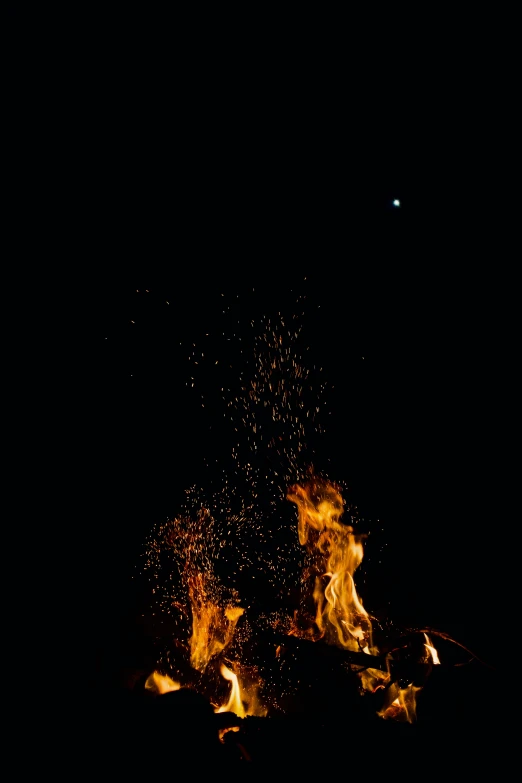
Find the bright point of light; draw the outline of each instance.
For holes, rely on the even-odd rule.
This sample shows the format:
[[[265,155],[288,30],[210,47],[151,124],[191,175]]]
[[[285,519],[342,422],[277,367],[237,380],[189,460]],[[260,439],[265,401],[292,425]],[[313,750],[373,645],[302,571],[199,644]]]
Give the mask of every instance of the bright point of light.
[[[400,200],[396,199],[392,202],[395,207],[399,207],[400,205]]]

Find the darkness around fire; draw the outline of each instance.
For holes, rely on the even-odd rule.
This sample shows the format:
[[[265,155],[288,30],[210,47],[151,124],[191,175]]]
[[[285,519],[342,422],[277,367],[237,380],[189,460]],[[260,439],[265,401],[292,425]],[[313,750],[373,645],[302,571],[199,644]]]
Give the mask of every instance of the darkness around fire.
[[[218,490],[225,479],[236,502],[253,489],[241,467],[250,462],[260,471],[258,506],[278,531],[260,541],[257,529],[246,538],[252,564],[234,579],[246,617],[294,602],[295,574],[280,588],[268,565],[297,536],[297,508],[285,498],[285,453],[298,446],[300,470],[309,465],[341,486],[348,520],[364,538],[364,560],[355,574],[356,590],[384,636],[409,627],[438,629],[499,669],[463,667],[438,684],[451,703],[467,672],[474,676],[472,709],[494,733],[500,724],[497,697],[506,689],[503,663],[513,627],[504,608],[516,570],[505,568],[519,509],[506,500],[514,478],[513,390],[518,350],[512,350],[515,308],[509,299],[519,283],[504,224],[512,201],[498,181],[514,168],[499,161],[510,123],[498,122],[503,143],[492,143],[497,113],[489,111],[483,94],[489,84],[502,93],[491,71],[473,87],[473,68],[486,61],[485,48],[470,66],[454,90],[454,102],[468,114],[470,91],[477,89],[479,116],[460,124],[452,106],[439,112],[421,78],[401,107],[394,87],[405,74],[417,73],[416,56],[395,67],[400,48],[391,34],[389,55],[375,73],[381,95],[363,85],[360,109],[351,92],[360,77],[344,63],[345,40],[335,53],[343,63],[327,62],[328,78],[318,76],[309,36],[302,40],[308,50],[282,82],[276,65],[277,98],[266,84],[267,47],[263,46],[254,83],[231,48],[230,77],[217,75],[226,45],[212,63],[199,63],[200,23],[182,54],[183,27],[162,48],[168,64],[157,63],[157,23],[151,36],[153,73],[149,78],[140,36],[126,36],[120,12],[113,32],[96,23],[107,38],[109,55],[105,62],[93,35],[82,53],[77,40],[88,20],[70,26],[57,18],[53,37],[34,31],[45,50],[41,58],[26,57],[25,19],[9,60],[16,72],[28,67],[30,87],[41,93],[36,103],[24,84],[13,90],[32,115],[26,123],[13,111],[16,151],[9,147],[17,185],[8,192],[16,249],[27,236],[36,243],[26,258],[66,261],[155,264],[153,274],[131,276],[136,288],[116,287],[113,277],[88,287],[79,350],[63,317],[58,336],[64,383],[54,390],[65,426],[64,470],[55,468],[55,416],[46,410],[41,417],[49,426],[49,437],[28,442],[33,472],[51,467],[37,518],[58,554],[56,569],[42,556],[46,580],[52,569],[64,609],[37,587],[31,596],[46,624],[31,646],[31,677],[46,679],[38,652],[47,646],[55,661],[46,687],[71,691],[83,711],[85,690],[94,691],[96,712],[86,710],[82,724],[61,715],[89,743],[79,762],[89,755],[101,713],[113,738],[114,719],[105,697],[153,668],[157,637],[172,639],[172,628],[158,610],[144,562],[146,543],[159,525],[179,514],[190,486]],[[324,384],[315,422],[307,421],[306,437],[288,443],[296,427],[272,423],[261,404],[255,411],[267,437],[254,453],[239,390],[253,377],[255,339],[284,322],[283,333],[301,329],[294,349],[310,375],[308,403]],[[49,392],[48,344],[44,342],[32,393]],[[9,555],[35,550],[32,517]],[[54,512],[65,496],[67,523],[57,541],[52,534]],[[60,281],[58,298],[75,308],[83,292]],[[392,754],[385,770],[407,768],[409,757]],[[437,78],[447,49],[438,42],[432,61]],[[71,660],[77,680],[63,680],[61,659]],[[57,618],[67,637],[62,647],[49,627]],[[54,55],[56,73],[46,79],[45,63]],[[115,43],[126,40],[130,54],[120,58]],[[468,661],[466,652],[450,645],[456,659]],[[380,747],[369,743],[370,768]],[[447,648],[432,635],[444,663]],[[219,562],[219,578],[227,581],[226,562]],[[371,42],[363,69],[374,59]],[[299,69],[309,61],[310,79]],[[475,737],[465,748],[475,754]],[[270,483],[275,468],[280,485]]]

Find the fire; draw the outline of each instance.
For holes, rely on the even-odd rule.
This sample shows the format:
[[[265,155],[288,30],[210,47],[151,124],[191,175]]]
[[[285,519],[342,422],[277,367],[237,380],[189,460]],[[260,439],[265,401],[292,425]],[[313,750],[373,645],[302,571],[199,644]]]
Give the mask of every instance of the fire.
[[[247,682],[246,678],[239,678],[236,672],[221,663],[220,672],[223,678],[231,683],[231,689],[228,701],[214,709],[215,713],[232,712],[239,718],[243,718],[249,715],[260,717],[266,716],[267,710],[260,704],[257,694],[259,684]],[[177,690],[182,687],[180,683],[175,681],[170,677],[156,670],[147,678],[144,688],[158,695]]]
[[[241,718],[248,716],[264,717],[267,713],[267,709],[262,705],[258,698],[258,692],[261,682],[251,682],[246,675],[238,674],[223,664],[220,668],[221,675],[227,680],[232,683],[230,695],[227,703],[216,709],[216,713],[225,712],[232,712],[236,715]]]
[[[298,517],[298,539],[307,556],[306,565],[301,578],[303,599],[287,631],[290,635],[335,646],[353,654],[350,658],[347,654],[347,664],[359,679],[362,692],[371,693],[383,689],[383,703],[377,714],[384,719],[411,722],[416,721],[416,696],[421,687],[401,675],[397,682],[393,681],[393,653],[383,657],[373,642],[372,620],[356,590],[354,575],[363,559],[363,535],[357,535],[351,525],[343,523],[344,501],[338,487],[324,479],[314,477],[306,483],[290,486],[286,498],[297,505]],[[246,610],[232,601],[224,601],[209,564],[203,569],[196,569],[195,540],[199,560],[205,562],[203,526],[197,528],[198,535],[190,536],[183,577],[192,611],[192,629],[188,644],[190,664],[195,673],[204,673],[213,659],[218,660],[220,674],[230,685],[228,699],[221,704],[213,704],[215,712],[233,712],[239,719],[248,716],[266,716],[268,711],[258,697],[262,682],[240,659],[225,665],[222,656],[234,638],[238,622]],[[180,688],[179,683],[156,671],[148,679],[145,687],[159,693]],[[424,644],[415,662],[425,664],[440,664],[439,656],[428,635],[424,632]],[[274,646],[274,660],[281,656],[281,646]],[[368,655],[368,667],[363,664]]]
[[[316,478],[303,485],[296,484],[288,490],[287,499],[297,504],[299,543],[306,548],[311,557],[311,564],[304,576],[304,582],[314,579],[312,594],[316,609],[314,621],[318,634],[296,622],[292,630],[293,634],[318,639],[323,638],[328,643],[356,652],[377,656],[379,651],[372,641],[372,622],[355,588],[354,574],[363,559],[363,536],[355,535],[353,527],[340,521],[344,511],[344,501],[337,487],[330,482]],[[370,667],[357,671],[363,690],[373,692],[383,687],[386,691],[384,707],[377,714],[386,719],[392,717],[397,720],[412,722],[416,719],[416,695],[420,688],[411,683],[403,689],[396,683],[391,683],[389,661],[385,671]],[[434,664],[440,663],[437,652],[428,636],[424,633],[427,658]]]
[[[426,633],[424,633],[425,641],[426,639],[425,647],[428,654],[431,659],[433,664],[440,664],[438,653],[436,649],[432,644],[430,639]]]
[[[326,641],[353,651],[370,652],[372,645],[372,627],[370,619],[356,591],[353,575],[363,558],[362,537],[354,535],[353,528],[340,521],[345,507],[341,494],[331,483],[315,480],[304,486],[296,485],[289,490],[287,497],[298,506],[298,533],[300,543],[312,554],[313,560],[311,571],[315,577],[313,591],[316,608],[315,623],[320,633],[320,638],[325,637]],[[324,578],[328,580],[324,587]]]
[[[245,711],[241,695],[239,683],[237,675],[223,664],[222,663],[220,670],[223,677],[232,683],[230,696],[228,702],[215,710],[216,713],[227,712],[232,712],[241,718],[245,717]]]
[[[192,608],[193,623],[192,634],[190,640],[190,662],[194,669],[204,672],[211,658],[224,650],[232,639],[237,622],[245,610],[236,606],[228,606],[224,608],[210,599],[207,593],[205,575],[200,573],[190,578],[188,586],[189,596]]]
[[[255,338],[255,376],[250,380],[243,375],[246,368],[241,345],[238,386],[223,379],[220,393],[233,392],[230,399],[223,398],[227,406],[239,415],[233,430],[238,433],[246,427],[246,460],[241,437],[232,450],[235,471],[226,470],[223,489],[209,498],[193,486],[187,493],[188,505],[180,516],[160,525],[148,548],[147,567],[160,576],[161,609],[170,613],[176,608],[176,649],[188,658],[183,661],[183,675],[169,659],[169,665],[183,683],[190,679],[184,664],[191,663],[194,683],[203,683],[211,694],[220,674],[230,686],[227,701],[216,710],[234,712],[239,716],[267,714],[257,699],[257,688],[276,709],[294,693],[293,675],[286,683],[270,681],[270,661],[259,666],[268,687],[262,690],[259,678],[243,676],[248,660],[258,661],[255,633],[248,637],[250,622],[239,622],[245,613],[232,585],[243,584],[250,567],[262,569],[276,596],[294,596],[294,575],[285,570],[292,557],[301,560],[305,549],[305,567],[301,575],[301,602],[291,618],[280,605],[266,604],[271,615],[257,618],[278,635],[273,641],[267,633],[267,651],[277,673],[285,677],[292,659],[280,637],[286,633],[305,640],[341,648],[334,652],[364,693],[383,695],[382,717],[414,721],[417,684],[405,661],[392,659],[401,646],[382,656],[374,642],[372,620],[356,590],[355,574],[364,557],[364,535],[356,534],[352,525],[343,521],[345,504],[338,485],[309,473],[307,481],[300,482],[299,460],[308,450],[308,427],[321,409],[310,371],[301,362],[295,343],[300,331],[293,317],[289,330],[281,314],[275,326],[263,315],[261,334]],[[265,518],[257,503],[262,496],[273,507],[284,485],[287,499],[297,506],[297,541],[293,531],[265,527]],[[414,663],[439,664],[437,652],[427,634]],[[217,579],[218,561],[227,568],[230,584],[225,592]],[[230,482],[234,473],[247,482],[243,499]],[[167,554],[176,567],[170,580],[163,566]],[[263,542],[260,557],[252,537],[257,531]],[[190,361],[199,366],[199,353],[192,351]],[[252,643],[247,652],[242,635],[246,627],[245,640]],[[263,459],[264,446],[268,448],[268,466]],[[192,387],[200,381],[191,374]]]
[[[385,719],[393,719],[399,721],[413,723],[416,719],[416,699],[418,691],[422,688],[410,684],[405,688],[400,688],[397,683],[392,683],[387,692],[387,696],[384,707],[376,714]]]
[[[162,694],[180,689],[180,684],[172,679],[167,675],[160,674],[158,671],[154,671],[147,679],[145,683],[145,688],[158,694]]]

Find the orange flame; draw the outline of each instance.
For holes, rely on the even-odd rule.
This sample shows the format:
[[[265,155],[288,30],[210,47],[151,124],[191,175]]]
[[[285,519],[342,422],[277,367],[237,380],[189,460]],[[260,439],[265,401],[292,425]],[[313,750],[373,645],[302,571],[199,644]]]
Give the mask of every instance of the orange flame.
[[[232,683],[230,695],[228,702],[214,711],[217,713],[226,712],[232,712],[239,717],[245,717],[245,709],[242,701],[239,683],[237,675],[223,664],[220,666],[220,672],[224,678]]]
[[[400,688],[397,683],[392,683],[388,689],[385,704],[377,714],[384,719],[393,719],[397,721],[413,723],[416,719],[416,699],[418,691],[422,689],[411,684],[405,688]]]
[[[417,693],[421,690],[421,686],[415,686],[411,683],[405,688],[400,688],[397,683],[392,683],[388,689],[383,707],[377,714],[385,719],[392,719],[405,722],[413,723],[417,717],[416,707],[417,697]],[[436,649],[432,644],[428,635],[424,633],[425,642],[424,646],[426,652],[424,662],[430,662],[435,665],[440,665],[440,661],[438,653]]]
[[[244,608],[232,606],[222,607],[208,598],[204,574],[199,573],[189,579],[188,585],[190,602],[192,606],[193,622],[192,634],[190,638],[190,660],[192,667],[201,672],[205,670],[212,656],[222,652],[231,642],[238,619],[244,612]]]
[[[316,607],[315,624],[326,641],[353,651],[371,652],[372,628],[370,618],[357,594],[353,576],[363,557],[362,537],[354,535],[352,526],[340,522],[344,509],[344,502],[337,488],[329,482],[316,479],[304,486],[294,485],[286,496],[298,506],[298,532],[300,544],[316,555],[314,596]],[[323,588],[325,577],[329,580]]]
[[[354,573],[363,558],[362,536],[356,536],[351,525],[346,525],[340,521],[344,510],[344,501],[337,487],[328,481],[314,477],[304,486],[297,484],[289,489],[286,497],[297,505],[299,541],[313,557],[314,562],[305,575],[305,579],[315,575],[313,594],[316,610],[314,622],[319,632],[319,638],[348,650],[375,655],[379,652],[372,642],[372,626],[370,618],[355,588]],[[385,704],[378,713],[380,717],[412,722],[416,719],[416,694],[421,689],[412,683],[403,689],[396,683],[390,683],[390,672],[372,668],[367,668],[358,672],[363,690],[374,691],[380,688],[386,688]],[[434,665],[440,663],[437,651],[425,633],[426,654]],[[310,629],[299,629],[296,624],[291,632],[297,635],[311,636]]]
[[[426,639],[425,647],[430,657],[433,665],[440,664],[440,660],[436,648],[432,644],[430,639],[426,633],[424,633],[425,641]]]
[[[152,691],[157,694],[162,694],[180,689],[180,684],[172,679],[167,675],[160,674],[156,669],[148,678],[145,683],[145,689]]]
[[[232,683],[230,695],[227,703],[215,710],[216,713],[227,712],[232,712],[240,718],[247,716],[265,717],[267,713],[267,709],[262,706],[258,699],[257,691],[259,687],[259,683],[256,684],[248,683],[244,677],[240,679],[236,673],[223,664],[220,666],[220,672],[224,678]]]
[[[298,534],[300,544],[306,548],[310,559],[301,579],[309,588],[306,600],[313,599],[313,612],[296,612],[291,633],[303,637],[320,639],[349,651],[378,656],[379,650],[373,645],[371,619],[356,591],[354,575],[363,558],[363,536],[354,534],[353,527],[341,521],[345,504],[338,488],[329,481],[314,477],[304,485],[296,484],[288,489],[287,499],[295,503],[298,511]],[[239,619],[245,611],[240,606],[229,604],[224,607],[210,571],[195,569],[192,559],[188,558],[184,574],[192,610],[192,633],[190,637],[190,662],[195,671],[204,672],[212,657],[221,653],[230,645]],[[416,696],[420,688],[411,683],[403,689],[398,682],[391,682],[391,670],[382,671],[374,668],[360,668],[357,663],[357,673],[363,690],[372,692],[379,688],[385,688],[385,704],[377,714],[384,719],[412,722],[416,719]],[[233,670],[222,663],[220,670],[223,677],[232,684],[227,704],[215,707],[215,712],[232,712],[240,718],[250,715],[265,716],[268,712],[258,700],[259,680],[236,662]],[[156,671],[147,680],[145,687],[158,693],[180,689],[180,684]],[[428,635],[424,633],[423,663],[440,664],[439,656]]]

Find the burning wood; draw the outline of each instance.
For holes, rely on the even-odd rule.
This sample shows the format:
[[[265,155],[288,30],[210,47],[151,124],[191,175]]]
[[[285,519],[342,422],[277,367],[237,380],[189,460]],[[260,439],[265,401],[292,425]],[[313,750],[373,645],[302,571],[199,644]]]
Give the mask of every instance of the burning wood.
[[[222,602],[213,572],[201,570],[205,538],[200,531],[210,523],[207,510],[198,517],[199,526],[190,530],[183,572],[192,613],[192,631],[186,644],[176,641],[177,663],[170,655],[164,674],[152,674],[147,686],[161,695],[185,686],[194,687],[210,699],[216,714],[233,715],[232,724],[248,717],[264,717],[291,710],[292,693],[302,707],[301,700],[295,695],[304,680],[310,692],[324,691],[319,700],[324,704],[334,703],[340,689],[344,690],[343,699],[355,704],[354,694],[373,696],[378,692],[379,703],[372,699],[374,712],[378,717],[413,723],[416,719],[416,698],[435,665],[440,665],[438,653],[427,633],[420,632],[398,642],[388,641],[383,651],[374,644],[372,621],[356,590],[354,575],[363,558],[363,538],[341,520],[344,504],[339,489],[329,481],[313,477],[307,484],[291,486],[287,496],[298,508],[298,540],[307,554],[301,583],[303,598],[300,606],[286,622],[265,623],[264,630],[257,635],[258,651],[252,631],[250,635],[250,664],[244,638],[239,644],[237,630],[246,610],[236,602]],[[179,524],[169,541],[180,539]],[[332,698],[323,698],[328,685],[332,687]],[[316,607],[314,613],[309,610],[309,598]],[[179,660],[183,650],[185,661]]]
[[[342,521],[343,500],[338,488],[329,481],[313,478],[306,484],[292,486],[286,497],[297,506],[299,542],[304,553],[300,596],[293,614],[257,615],[234,594],[224,597],[205,550],[206,534],[213,521],[206,510],[197,516],[194,525],[188,520],[177,523],[168,540],[184,558],[181,572],[187,598],[187,608],[177,601],[176,608],[186,625],[185,635],[167,641],[166,650],[145,686],[160,699],[188,688],[201,693],[211,706],[221,743],[248,747],[254,756],[268,754],[267,740],[273,749],[304,738],[303,718],[309,721],[310,743],[324,731],[342,745],[345,731],[351,735],[368,727],[370,737],[379,731],[378,726],[418,725],[418,704],[430,704],[433,713],[440,708],[431,682],[452,678],[451,668],[434,643],[454,644],[448,636],[428,628],[384,635],[379,623],[380,645],[374,637],[374,620],[365,608],[355,586],[355,573],[363,558],[363,537]]]

